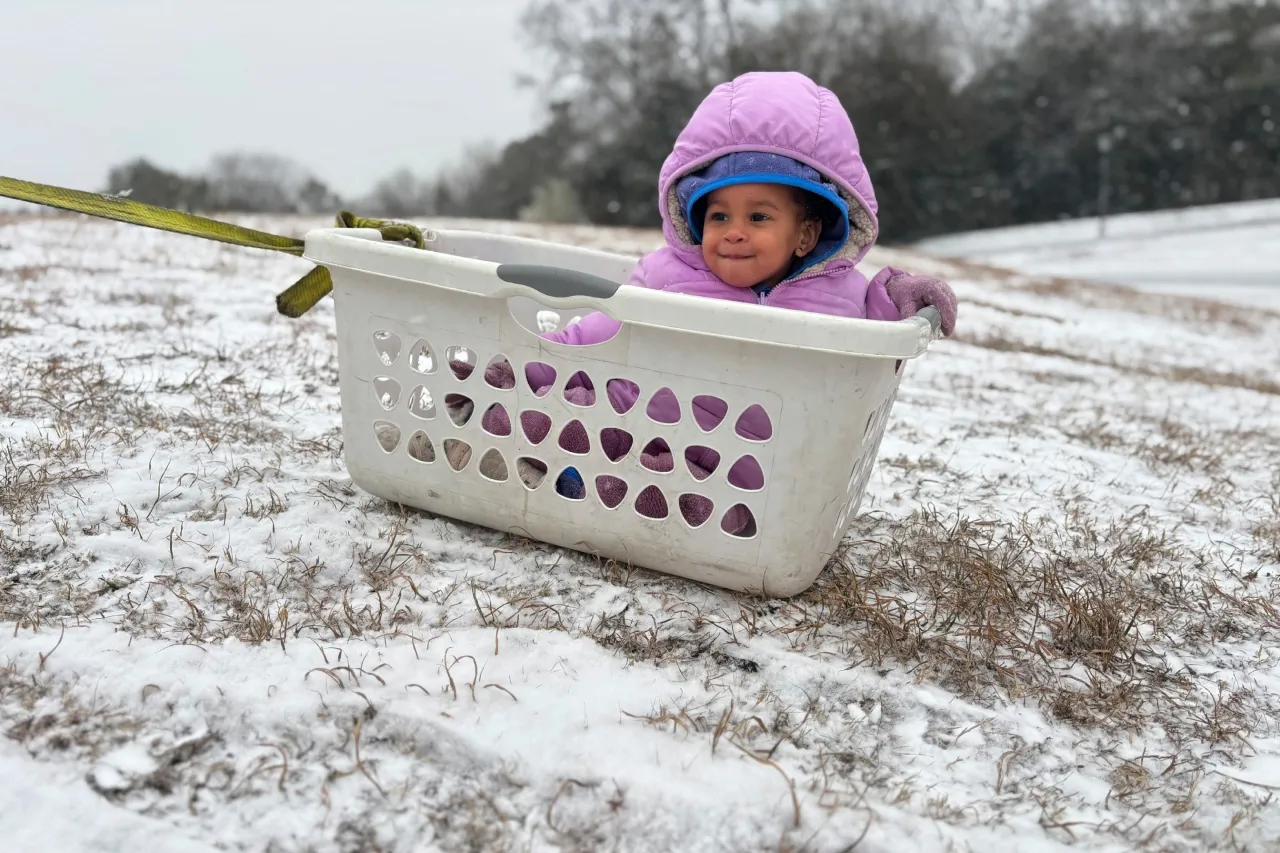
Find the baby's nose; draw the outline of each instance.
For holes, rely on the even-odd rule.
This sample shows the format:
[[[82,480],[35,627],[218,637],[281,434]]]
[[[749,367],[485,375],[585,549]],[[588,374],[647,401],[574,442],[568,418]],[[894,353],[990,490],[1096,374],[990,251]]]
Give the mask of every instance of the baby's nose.
[[[744,230],[737,227],[731,227],[725,233],[724,238],[726,241],[735,243],[744,242],[747,238],[746,232]]]

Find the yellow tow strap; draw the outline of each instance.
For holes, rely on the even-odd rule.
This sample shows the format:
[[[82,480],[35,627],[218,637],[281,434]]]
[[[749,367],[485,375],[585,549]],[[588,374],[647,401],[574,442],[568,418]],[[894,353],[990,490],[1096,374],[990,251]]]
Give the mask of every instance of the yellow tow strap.
[[[278,251],[297,256],[304,254],[305,242],[301,239],[276,235],[184,212],[152,205],[119,196],[86,192],[46,185],[0,176],[0,196],[102,218],[245,247]],[[331,275],[325,267],[317,266],[276,297],[277,312],[296,319],[312,308],[333,289]],[[425,248],[425,242],[421,229],[411,224],[359,217],[343,210],[336,217],[336,227],[377,229],[385,240],[394,242],[411,241],[416,248]]]

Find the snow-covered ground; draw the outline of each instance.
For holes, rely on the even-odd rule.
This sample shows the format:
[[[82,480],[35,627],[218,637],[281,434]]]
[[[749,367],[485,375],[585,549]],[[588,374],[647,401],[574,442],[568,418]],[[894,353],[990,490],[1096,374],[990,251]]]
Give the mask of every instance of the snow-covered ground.
[[[1100,240],[1098,219],[1083,219],[956,234],[922,241],[916,247],[924,251],[1042,275],[1071,276],[1127,285],[1150,291],[1230,300],[1239,304],[1280,310],[1280,200],[1267,200],[1110,217],[1105,223],[1105,236]]]
[[[295,322],[274,314],[273,295],[308,267],[299,260],[74,217],[0,219],[0,802],[0,847],[8,853],[152,851],[669,850],[1270,850],[1280,843],[1280,611],[1280,347],[1280,314],[882,251],[871,259],[949,276],[961,298],[960,332],[908,369],[864,507],[839,554],[812,589],[790,601],[752,599],[393,507],[354,488],[343,467],[332,305]],[[485,225],[636,254],[656,244],[655,233]],[[1250,263],[1252,245],[1216,256],[1219,271]],[[293,234],[320,222],[245,220]]]

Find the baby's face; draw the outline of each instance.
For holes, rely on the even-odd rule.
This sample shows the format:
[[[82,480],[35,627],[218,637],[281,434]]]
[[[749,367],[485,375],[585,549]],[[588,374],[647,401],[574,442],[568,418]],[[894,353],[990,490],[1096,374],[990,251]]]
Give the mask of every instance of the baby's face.
[[[702,253],[707,266],[718,278],[735,287],[747,288],[762,284],[775,284],[785,278],[794,257],[803,257],[814,249],[822,227],[818,219],[805,219],[805,208],[791,187],[773,184],[742,184],[719,189],[709,194],[703,226]]]

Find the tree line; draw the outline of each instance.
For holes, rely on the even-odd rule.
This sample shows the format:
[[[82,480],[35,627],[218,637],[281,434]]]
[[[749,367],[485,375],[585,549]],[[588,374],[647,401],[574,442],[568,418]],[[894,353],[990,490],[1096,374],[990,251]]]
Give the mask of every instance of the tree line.
[[[402,166],[357,199],[340,199],[319,180],[282,157],[225,154],[203,176],[179,176],[140,160],[111,170],[108,191],[132,189],[134,198],[187,209],[327,213],[344,203],[374,217],[452,216],[646,226],[658,223],[655,177],[692,110],[715,84],[749,70],[799,70],[832,89],[852,116],[880,201],[883,238],[888,241],[1029,222],[1280,196],[1280,0],[803,0],[531,0],[520,25],[542,62],[543,74],[523,82],[547,108],[542,126],[522,139],[472,148],[460,163],[426,176]]]

